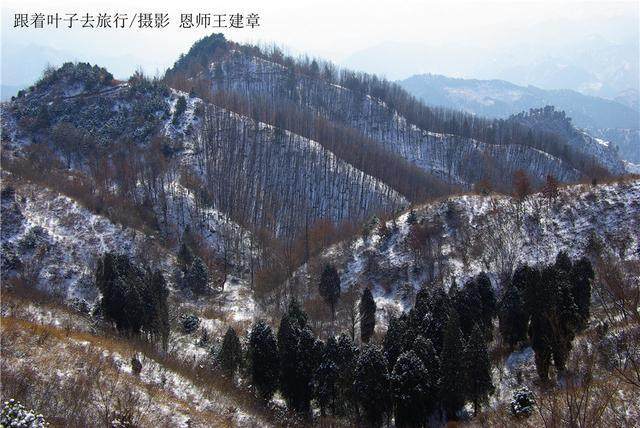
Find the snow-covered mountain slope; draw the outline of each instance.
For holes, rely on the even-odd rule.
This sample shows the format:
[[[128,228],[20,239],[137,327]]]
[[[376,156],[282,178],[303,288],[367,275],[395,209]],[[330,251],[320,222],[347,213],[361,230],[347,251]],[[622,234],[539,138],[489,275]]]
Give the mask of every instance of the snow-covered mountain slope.
[[[566,251],[572,257],[582,256],[603,246],[624,259],[640,259],[640,179],[595,186],[578,185],[562,188],[555,200],[536,193],[521,201],[505,196],[490,196],[468,195],[454,197],[417,208],[415,212],[416,224],[409,224],[410,212],[386,223],[385,231],[379,227],[368,237],[337,245],[328,250],[321,258],[337,263],[344,288],[354,284],[371,285],[380,307],[409,308],[418,287],[436,281],[449,286],[454,280],[459,284],[482,271],[488,272],[498,287],[501,278],[523,263],[534,264],[550,263],[560,251]],[[295,275],[295,280],[305,283],[309,280],[306,265]]]
[[[218,210],[247,228],[268,230],[277,235],[293,235],[320,218],[335,221],[364,219],[375,212],[396,210],[406,206],[407,200],[386,184],[354,167],[315,142],[290,132],[282,131],[169,88],[158,82],[135,76],[126,83],[100,80],[94,76],[104,76],[106,71],[87,70],[80,64],[65,66],[35,86],[34,90],[3,106],[4,149],[10,155],[21,157],[25,148],[41,142],[54,146],[55,151],[74,169],[91,172],[92,153],[99,151],[110,157],[129,150],[142,165],[148,165],[153,182],[147,183],[148,177],[144,176],[129,185],[138,187],[136,198],[152,201],[163,233],[180,234],[194,216],[182,210],[186,202],[174,201],[179,210],[170,213],[169,199],[191,191],[191,211],[201,216],[203,208]],[[47,131],[68,124],[86,135],[63,147]],[[185,99],[185,107],[177,112],[178,99]],[[156,195],[147,195],[151,189]]]
[[[58,319],[48,320],[30,318],[20,311],[16,301],[7,306],[3,300],[3,335],[11,336],[11,346],[3,346],[2,373],[6,383],[12,385],[3,387],[3,393],[16,393],[14,385],[29,384],[29,395],[35,404],[42,406],[51,400],[52,392],[56,393],[53,400],[60,411],[47,415],[47,419],[60,418],[51,422],[58,426],[74,426],[78,420],[93,421],[97,427],[105,412],[112,408],[129,406],[131,413],[126,416],[141,426],[167,426],[178,427],[201,426],[266,427],[276,425],[250,405],[240,394],[231,394],[211,380],[212,372],[205,359],[199,360],[197,366],[169,364],[166,359],[144,347],[137,347],[135,343],[107,339],[90,330],[84,332],[70,327],[69,318],[64,325],[58,325]],[[133,373],[131,360],[134,356],[141,362],[140,374]],[[117,419],[107,414],[109,425],[118,426]],[[64,314],[74,320],[83,318],[71,312]],[[72,414],[59,414],[69,407],[76,409]],[[115,404],[120,401],[118,397],[127,397],[126,404]],[[58,310],[54,314],[62,318],[63,313]]]
[[[4,290],[26,292],[32,288],[52,302],[64,305],[56,308],[43,308],[40,303],[20,302],[18,306],[9,304],[12,309],[11,316],[59,327],[72,323],[74,330],[88,330],[77,323],[76,318],[83,317],[89,324],[99,322],[100,317],[87,316],[94,313],[101,295],[95,284],[96,261],[106,252],[122,254],[161,270],[169,288],[171,321],[170,353],[193,364],[196,360],[206,363],[210,360],[211,343],[200,343],[201,335],[205,332],[213,342],[222,336],[230,324],[241,331],[262,315],[254,298],[253,288],[240,272],[230,271],[221,287],[203,295],[193,295],[176,284],[178,267],[174,254],[159,244],[157,239],[133,229],[114,224],[109,219],[91,212],[70,198],[32,184],[17,185],[14,181],[10,192],[6,186],[2,196],[2,234],[0,242],[1,272]],[[198,316],[200,326],[194,333],[183,331],[179,316],[191,314]],[[246,242],[240,242],[243,251],[249,251]],[[229,225],[225,223],[216,223],[220,230]],[[156,363],[158,371],[167,370]],[[188,395],[196,392],[183,391]]]
[[[212,104],[207,104],[202,116],[193,123],[191,136],[184,139],[184,150],[180,155],[181,165],[192,171],[202,180],[203,188],[208,191],[214,206],[225,212],[230,212],[252,227],[268,227],[276,231],[276,235],[291,235],[319,219],[330,219],[335,222],[346,220],[362,220],[375,212],[392,212],[407,205],[407,199],[388,185],[352,166],[316,142],[287,131],[253,120]]]
[[[592,129],[588,131],[594,136],[614,143],[623,159],[635,164],[640,164],[640,129],[610,128],[602,128],[600,129]],[[640,122],[637,126],[640,127]]]
[[[203,305],[202,299],[182,296],[174,280],[174,273],[177,268],[175,256],[160,244],[157,238],[127,227],[114,224],[106,217],[93,213],[70,198],[33,184],[20,184],[11,179],[11,185],[4,190],[2,196],[2,232],[1,236],[2,276],[5,280],[19,274],[42,291],[78,308],[90,309],[97,301],[100,292],[95,286],[94,278],[97,260],[106,252],[125,254],[135,260],[142,260],[163,271],[167,283],[176,295],[176,310],[183,305],[186,311]],[[255,306],[251,290],[246,282],[230,274],[221,292],[216,295],[220,317],[243,321],[252,318],[253,313],[247,309]],[[219,213],[207,212],[203,215],[206,228],[221,231],[235,226]],[[214,249],[216,244],[216,236],[202,234]],[[189,212],[188,206],[181,200],[183,213]],[[4,181],[12,177],[5,175]],[[178,211],[175,207],[170,212]],[[245,241],[242,246],[248,245]]]
[[[565,112],[575,126],[586,131],[595,138],[600,138],[617,146],[621,158],[635,163],[640,162],[640,146],[637,142],[640,124],[640,111],[617,101],[584,95],[571,90],[546,90],[530,86],[518,86],[506,81],[451,78],[439,75],[425,74],[413,76],[398,82],[406,90],[430,105],[459,109],[475,114],[487,117],[506,118],[514,114],[551,105]],[[581,138],[575,142],[584,144],[587,150],[594,146],[588,138]],[[613,154],[600,151],[593,154],[597,156],[603,155],[611,160]],[[614,167],[619,168],[619,162],[615,162]]]
[[[573,90],[547,90],[532,86],[521,86],[502,80],[485,80],[454,78],[433,74],[415,75],[398,82],[405,89],[428,104],[460,109],[486,117],[506,118],[519,112],[551,105],[566,112],[576,126],[583,128],[633,128],[638,126],[639,112],[624,104],[614,101],[582,94]]]
[[[99,293],[92,283],[96,261],[103,253],[109,251],[123,253],[134,257],[141,251],[149,252],[154,246],[153,241],[134,230],[117,226],[104,217],[91,213],[69,198],[32,185],[24,185],[17,189],[5,190],[2,196],[2,265],[3,277],[7,278],[18,268],[30,272],[34,284],[51,294],[57,295],[66,300],[83,300],[87,303],[93,303]]]
[[[516,169],[523,169],[536,179],[542,180],[548,175],[553,175],[564,182],[578,179],[582,175],[562,160],[525,145],[506,145],[490,144],[458,136],[430,132],[419,128],[400,115],[391,107],[367,94],[359,93],[323,80],[300,74],[279,64],[232,49],[228,55],[210,65],[212,91],[236,92],[248,96],[260,95],[272,99],[285,99],[312,110],[333,121],[352,127],[378,142],[392,152],[453,183],[469,185],[484,178],[504,184]]]
[[[593,137],[583,130],[577,129],[572,125],[571,120],[563,111],[556,111],[552,105],[537,109],[531,109],[527,112],[512,116],[512,120],[515,120],[533,129],[549,132],[562,136],[565,140],[568,147],[572,148],[576,152],[593,159],[597,159],[600,166],[604,168],[612,174],[617,175],[621,175],[625,173],[625,166],[617,151],[610,142],[597,137]]]

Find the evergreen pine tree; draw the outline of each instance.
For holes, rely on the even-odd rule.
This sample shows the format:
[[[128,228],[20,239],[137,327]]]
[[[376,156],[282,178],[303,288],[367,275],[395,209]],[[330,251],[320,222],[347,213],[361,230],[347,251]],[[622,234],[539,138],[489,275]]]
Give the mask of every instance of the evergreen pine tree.
[[[475,279],[475,283],[478,289],[480,297],[482,317],[483,331],[489,343],[493,338],[493,321],[497,314],[497,301],[493,286],[489,277],[485,272],[481,272]]]
[[[251,330],[249,341],[249,356],[251,363],[251,373],[252,381],[260,397],[266,401],[270,400],[276,390],[278,385],[279,369],[279,359],[276,339],[271,328],[263,321],[258,321]]]
[[[464,347],[464,340],[456,312],[452,310],[444,332],[443,345],[441,356],[442,370],[442,376],[441,395],[444,408],[449,419],[455,419],[457,412],[461,409],[465,402],[465,395],[467,379],[465,379]]]
[[[514,276],[514,285],[525,291],[525,307],[531,318],[528,332],[531,344],[535,354],[536,368],[540,379],[545,382],[548,378],[548,372],[551,364],[553,335],[552,328],[548,315],[555,307],[555,295],[557,275],[554,267],[547,267],[540,272],[525,266],[515,273],[522,273],[519,277]]]
[[[555,264],[554,266],[559,274],[568,276],[571,272],[573,266],[571,260],[566,252],[562,251],[557,254]]]
[[[175,109],[174,113],[173,122],[174,125],[177,125],[181,116],[184,112],[186,109],[187,105],[186,100],[184,96],[179,96],[177,100]]]
[[[528,266],[526,264],[517,268],[512,277],[511,285],[518,290],[523,300],[525,312],[529,315],[540,309],[540,304],[544,305],[547,293],[544,287],[538,287],[541,281],[540,277],[541,273],[538,269]]]
[[[467,387],[467,398],[473,402],[474,406],[474,413],[477,413],[480,404],[486,401],[488,395],[494,392],[494,388],[491,376],[491,364],[485,340],[485,336],[480,327],[476,326],[473,331],[468,341],[465,354]]]
[[[183,239],[183,241],[178,251],[177,258],[178,263],[183,269],[183,270],[190,266],[193,261],[193,257],[194,257],[193,253],[189,247]]]
[[[414,307],[410,312],[409,318],[410,328],[406,331],[411,335],[409,344],[412,342],[419,333],[432,342],[438,353],[441,352],[443,340],[444,330],[449,317],[449,313],[452,305],[451,300],[445,291],[440,287],[433,287],[429,288],[423,288],[418,292]]]
[[[152,310],[148,312],[146,323],[148,325],[153,337],[158,337],[161,341],[163,349],[167,350],[170,329],[168,305],[167,301],[169,293],[165,280],[160,270],[153,272],[149,272],[147,278],[148,284],[145,295],[144,301],[147,302],[147,307]]]
[[[167,302],[168,292],[164,278],[160,271],[153,271],[145,266],[138,266],[132,263],[126,255],[119,255],[111,253],[105,253],[98,261],[96,273],[96,285],[102,294],[100,305],[105,316],[114,323],[119,331],[138,335],[142,334],[151,340],[160,339],[165,349],[169,333],[168,310]]]
[[[332,318],[335,317],[335,306],[338,300],[340,293],[340,278],[336,269],[333,265],[327,264],[322,273],[319,285],[319,292],[321,296],[329,306],[332,314]]]
[[[204,293],[208,288],[209,274],[208,269],[201,258],[196,256],[190,266],[189,266],[184,278],[186,287],[195,293],[198,294]]]
[[[392,368],[401,353],[403,353],[406,347],[408,339],[407,337],[408,325],[406,314],[403,314],[399,317],[393,317],[390,319],[386,334],[383,343],[384,355]]]
[[[338,359],[338,345],[334,337],[330,337],[327,341],[322,352],[321,360],[316,370],[314,378],[314,395],[320,407],[321,415],[325,415],[327,407],[334,409],[334,401],[337,395],[337,383],[339,374]]]
[[[535,363],[537,372],[540,379],[544,382],[548,380],[548,374],[551,363],[552,351],[552,339],[550,336],[550,332],[551,328],[546,319],[541,316],[536,315],[532,316],[531,323],[529,327],[529,335],[532,348],[534,351]]]
[[[431,414],[437,407],[439,401],[442,373],[440,359],[431,341],[418,334],[413,344],[412,348],[415,353],[422,362],[427,374],[427,383],[428,387],[425,398],[422,405],[427,415]]]
[[[416,210],[411,209],[407,217],[407,224],[412,225],[416,223],[417,221],[417,215],[415,211]]]
[[[552,346],[553,361],[557,371],[562,373],[565,369],[565,363],[570,351],[572,347],[572,343],[581,324],[581,319],[578,306],[575,302],[572,292],[572,284],[568,281],[570,273],[567,275],[561,275],[557,277],[556,303],[555,308],[550,311],[547,316],[549,318],[552,329],[552,335],[553,339]]]
[[[367,426],[377,427],[381,425],[390,409],[390,401],[389,378],[386,359],[380,349],[372,345],[368,345],[360,352],[355,369],[354,393],[359,407],[362,411],[362,415]]]
[[[200,319],[194,314],[180,314],[180,320],[182,329],[185,334],[191,334],[197,331],[199,327],[200,323]]]
[[[499,326],[500,334],[504,342],[512,348],[518,343],[527,340],[527,330],[529,319],[528,315],[525,309],[521,291],[516,287],[509,283],[505,288],[500,307],[499,314]]]
[[[453,306],[459,317],[460,326],[462,331],[465,336],[469,336],[476,325],[483,322],[483,317],[480,292],[474,280],[470,280],[452,297],[451,301]]]
[[[579,321],[578,330],[581,331],[586,327],[590,315],[591,293],[591,286],[594,276],[594,272],[591,263],[588,259],[583,257],[574,264],[570,277],[571,277],[571,292],[578,310]]]
[[[572,280],[573,266],[571,260],[564,253],[560,253],[556,259],[556,263],[543,269],[539,276],[537,281],[529,281],[527,285],[525,304],[531,315],[531,322],[529,328],[529,336],[535,353],[536,367],[541,380],[546,382],[552,359],[558,372],[562,372],[565,367],[565,361],[571,349],[573,340],[580,327],[582,320],[580,309],[574,298]]]
[[[315,357],[313,353],[315,349],[315,341],[307,324],[307,316],[293,300],[282,318],[278,332],[278,347],[280,366],[280,387],[282,394],[290,408],[304,414],[309,413],[312,387],[311,381],[314,369]]]
[[[369,288],[366,288],[363,292],[359,305],[360,323],[361,339],[363,343],[368,343],[374,332],[376,319],[375,320],[376,304]]]
[[[430,379],[422,361],[411,349],[401,355],[395,364],[391,377],[391,386],[396,427],[417,427],[425,425],[426,420],[429,415],[428,410],[424,405],[432,388],[429,384]]]
[[[338,339],[337,344],[337,356],[336,360],[338,367],[337,392],[337,397],[334,411],[344,414],[355,414],[357,403],[355,398],[353,386],[355,379],[355,369],[358,357],[358,349],[348,335],[343,333]]]
[[[232,327],[229,327],[225,334],[218,356],[218,360],[221,368],[226,375],[232,380],[241,362],[242,354],[242,350],[240,342],[237,335]]]

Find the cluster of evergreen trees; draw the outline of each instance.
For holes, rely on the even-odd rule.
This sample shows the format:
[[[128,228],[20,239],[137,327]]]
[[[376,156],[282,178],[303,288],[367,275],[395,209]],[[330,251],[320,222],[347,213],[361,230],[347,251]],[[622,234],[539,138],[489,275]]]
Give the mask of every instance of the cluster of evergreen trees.
[[[184,238],[177,255],[177,259],[180,270],[179,274],[182,287],[196,294],[202,294],[209,290],[209,271],[202,258],[194,254],[187,242],[189,240]]]
[[[318,405],[323,415],[329,413],[336,416],[353,415],[362,423],[376,427],[393,415],[398,426],[418,426],[426,424],[430,416],[440,417],[443,411],[452,418],[468,400],[478,405],[493,391],[487,343],[492,337],[491,329],[497,306],[489,278],[483,274],[472,280],[459,289],[454,287],[448,296],[442,289],[420,290],[414,307],[410,312],[392,320],[382,346],[371,344],[358,348],[347,334],[321,341],[314,337],[306,315],[295,301],[291,302],[276,334],[266,323],[259,321],[251,329],[247,352],[249,373],[258,395],[267,401],[278,389],[290,408],[302,414],[309,414],[313,400]],[[365,289],[360,304],[362,312],[376,311],[370,290]],[[375,321],[365,315],[366,320],[361,326],[363,343],[370,339]]]
[[[312,400],[315,400],[323,415],[329,412],[335,415],[347,415],[354,414],[368,398],[363,395],[358,396],[354,385],[360,352],[349,336],[344,333],[336,338],[331,336],[325,343],[316,338],[310,328],[306,313],[293,300],[282,318],[276,334],[266,322],[260,321],[253,325],[249,338],[247,354],[250,377],[259,396],[268,401],[278,389],[290,408],[304,415],[309,415]]]
[[[106,253],[99,259],[96,274],[96,285],[102,295],[100,303],[100,308],[104,316],[115,324],[118,330],[127,334],[143,335],[152,340],[160,339],[163,346],[166,350],[169,333],[169,322],[167,300],[169,294],[164,277],[160,271],[152,271],[148,266],[139,266],[134,263],[125,255]]]
[[[487,347],[492,338],[492,327],[497,308],[496,300],[490,280],[486,274],[481,274],[460,288],[452,285],[448,295],[440,288],[419,290],[414,307],[409,313],[391,321],[384,343],[385,355],[396,376],[401,374],[404,366],[416,366],[425,380],[420,390],[430,391],[423,403],[421,417],[423,421],[435,410],[442,410],[448,418],[455,418],[456,414],[467,401],[473,402],[476,408],[493,390],[490,373],[491,367]],[[416,417],[414,408],[407,406],[403,415],[396,408],[396,419]]]
[[[493,341],[494,319],[499,316],[499,331],[505,343],[512,346],[528,340],[535,352],[535,361],[540,378],[546,381],[552,360],[558,372],[562,372],[575,335],[585,327],[589,317],[591,282],[594,276],[590,262],[585,258],[572,262],[565,253],[559,253],[554,264],[538,268],[524,265],[516,270],[498,302],[489,277],[484,272],[459,287],[454,283],[446,293],[441,287],[421,288],[411,311],[391,319],[381,346],[367,343],[371,338],[375,324],[375,303],[369,289],[365,289],[360,300],[362,347],[358,347],[346,333],[323,342],[314,336],[306,314],[295,301],[291,302],[276,332],[265,322],[257,321],[252,328],[245,349],[233,328],[228,328],[216,357],[219,367],[226,376],[232,379],[240,368],[245,368],[258,396],[266,402],[279,390],[290,409],[308,416],[314,401],[323,415],[355,417],[359,423],[378,427],[393,416],[398,427],[426,426],[434,420],[455,419],[466,403],[473,403],[475,412],[494,390],[488,346]],[[95,281],[103,296],[100,306],[105,316],[124,332],[162,338],[165,344],[169,329],[166,301],[168,293],[162,274],[134,264],[125,256],[107,253],[99,261]],[[325,296],[338,297],[340,280],[333,266],[326,265],[322,277]],[[189,253],[182,249],[179,259],[184,259]]]
[[[573,263],[565,252],[560,252],[554,264],[539,268],[523,265],[516,270],[504,292],[499,316],[500,320],[499,327],[503,339],[508,345],[513,346],[528,339],[535,352],[536,367],[541,380],[547,380],[550,366],[552,361],[558,373],[564,371],[566,359],[571,349],[574,336],[586,327],[590,310],[591,284],[594,274],[590,261],[584,257]]]
[[[489,277],[484,272],[459,287],[453,284],[448,293],[439,287],[424,288],[417,293],[414,308],[391,321],[381,346],[364,344],[359,349],[346,334],[323,341],[314,338],[305,314],[294,301],[282,319],[277,334],[264,322],[258,322],[251,330],[248,354],[251,379],[260,396],[267,401],[278,389],[292,409],[307,415],[314,399],[322,414],[351,415],[368,426],[379,426],[393,415],[397,426],[425,426],[433,419],[455,419],[466,403],[472,403],[476,412],[494,390],[491,374],[491,360],[488,348],[494,337],[494,319],[499,316],[499,330],[504,342],[511,346],[528,340],[535,352],[536,365],[541,379],[547,379],[551,360],[562,371],[576,333],[585,328],[589,316],[590,292],[593,273],[590,263],[585,257],[573,263],[565,253],[560,253],[555,263],[538,269],[524,265],[517,269],[498,302]],[[367,288],[360,303],[361,307],[369,305],[373,299]],[[327,266],[323,272],[328,284],[333,277],[332,266]],[[363,333],[363,343],[367,343],[372,330]]]
[[[365,288],[362,293],[360,300],[357,306],[357,314],[355,305],[350,310],[353,314],[352,328],[355,329],[356,321],[360,322],[361,341],[367,344],[373,335],[375,328],[376,318],[375,320],[376,305],[371,292],[369,288]],[[333,322],[335,319],[335,308],[340,297],[341,287],[341,282],[339,274],[335,266],[331,264],[326,264],[321,274],[319,285],[319,294],[330,308]]]

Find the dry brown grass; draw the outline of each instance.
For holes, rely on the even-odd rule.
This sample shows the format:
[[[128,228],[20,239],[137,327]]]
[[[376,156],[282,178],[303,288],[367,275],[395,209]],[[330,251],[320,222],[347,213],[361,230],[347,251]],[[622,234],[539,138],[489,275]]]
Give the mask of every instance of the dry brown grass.
[[[143,381],[138,377],[124,370],[112,356],[116,353],[123,356],[146,352],[128,342],[115,338],[98,336],[83,332],[70,332],[48,325],[37,324],[24,320],[11,317],[2,317],[2,398],[16,398],[43,413],[54,426],[86,427],[108,425],[117,413],[126,417],[136,426],[174,426],[172,415],[179,414],[188,415],[192,422],[192,426],[233,426],[232,413],[203,410],[159,385]],[[194,373],[183,366],[178,360],[167,358],[163,361],[165,367],[187,378]],[[221,393],[216,389],[215,391],[204,388],[203,393],[208,394]]]
[[[159,412],[153,410],[162,406],[190,416],[193,426],[233,426],[236,412],[241,411],[262,426],[273,424],[294,426],[302,424],[297,417],[278,408],[266,406],[248,390],[226,380],[208,364],[190,359],[184,360],[177,354],[164,354],[150,343],[130,338],[125,338],[112,331],[97,329],[82,315],[57,302],[47,302],[37,298],[38,304],[31,304],[31,298],[39,296],[5,289],[2,295],[2,316],[0,320],[2,347],[2,398],[15,398],[42,413],[57,426],[104,426],[96,421],[99,417],[105,418],[108,410],[115,411],[119,406],[141,421],[140,426],[170,426],[169,421],[158,419]],[[214,410],[205,410],[176,396],[170,385],[148,384],[129,373],[125,373],[113,362],[105,362],[104,351],[109,355],[117,354],[126,364],[133,355],[139,355],[144,365],[155,364],[162,372],[173,373],[199,390],[202,398],[221,404]],[[70,382],[60,383],[55,378],[56,373],[65,373]],[[80,395],[88,398],[80,404],[67,398]],[[247,323],[236,323],[235,328],[239,332]],[[103,382],[90,384],[88,379],[97,379]],[[129,400],[117,400],[121,397],[131,396]],[[48,313],[50,318],[43,318],[41,313]],[[101,410],[94,408],[102,402]]]

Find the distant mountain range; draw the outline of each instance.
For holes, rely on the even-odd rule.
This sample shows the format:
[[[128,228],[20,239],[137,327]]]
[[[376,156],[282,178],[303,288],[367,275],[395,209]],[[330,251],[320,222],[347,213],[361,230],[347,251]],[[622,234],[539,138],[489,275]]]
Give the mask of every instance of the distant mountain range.
[[[380,74],[394,80],[405,79],[413,75],[427,72],[464,78],[499,79],[525,86],[531,85],[544,89],[570,89],[584,94],[618,101],[637,110],[640,97],[638,58],[639,47],[637,35],[617,42],[596,35],[580,41],[541,39],[533,46],[514,41],[490,48],[479,44],[425,44],[402,42],[389,42],[369,47],[353,53],[341,62],[347,68]]]
[[[640,162],[640,148],[637,137],[640,120],[640,111],[616,101],[585,95],[573,90],[547,90],[532,86],[521,86],[502,80],[483,80],[454,78],[433,74],[423,74],[413,76],[398,82],[402,87],[427,104],[465,110],[470,113],[488,117],[505,118],[522,111],[552,105],[565,112],[571,118],[574,125],[587,130],[593,134],[613,141],[619,148],[621,155],[626,159],[633,162]]]
[[[49,66],[56,68],[69,61],[88,61],[94,63],[106,63],[113,74],[118,78],[125,78],[129,76],[141,60],[130,54],[114,55],[103,55],[98,52],[80,52],[54,48],[44,45],[32,44],[15,44],[3,41],[1,48],[1,74],[0,101],[7,101],[21,89],[27,89],[41,77],[45,68]],[[154,67],[163,68],[160,64],[151,64],[150,70]]]

